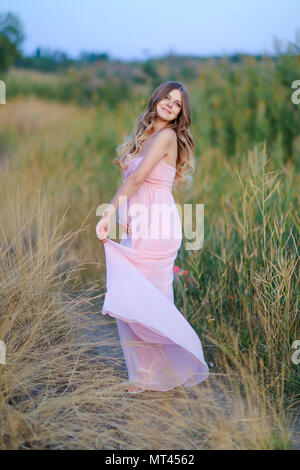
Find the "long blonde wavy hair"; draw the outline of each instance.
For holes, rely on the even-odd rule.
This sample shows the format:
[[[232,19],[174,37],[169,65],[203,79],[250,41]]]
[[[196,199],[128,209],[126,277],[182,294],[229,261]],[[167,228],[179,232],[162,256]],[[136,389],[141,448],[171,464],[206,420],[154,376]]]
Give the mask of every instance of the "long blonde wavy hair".
[[[124,138],[125,142],[116,148],[118,157],[113,160],[114,165],[120,165],[121,169],[125,169],[132,158],[139,154],[142,144],[153,131],[154,127],[154,120],[157,115],[155,106],[173,90],[177,89],[181,91],[182,104],[180,112],[177,117],[169,123],[167,127],[173,128],[177,135],[177,150],[176,173],[174,183],[175,187],[189,187],[193,180],[192,174],[195,168],[194,143],[189,127],[191,122],[191,114],[189,94],[181,83],[176,81],[166,81],[159,85],[153,93],[149,101],[147,108],[137,119],[132,134]]]

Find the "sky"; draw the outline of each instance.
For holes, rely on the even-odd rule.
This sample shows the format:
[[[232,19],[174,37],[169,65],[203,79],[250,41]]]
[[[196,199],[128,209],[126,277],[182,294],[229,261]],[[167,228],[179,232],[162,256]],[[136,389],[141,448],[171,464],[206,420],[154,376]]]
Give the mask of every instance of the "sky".
[[[39,47],[65,52],[72,58],[76,58],[82,52],[108,53],[112,59],[130,60],[161,56],[170,53],[198,55],[204,56],[215,55],[227,55],[239,52],[254,54],[275,54],[274,40],[279,40],[284,47],[289,41],[295,43],[300,30],[300,0],[149,0],[83,0],[1,0],[0,13],[11,12],[17,15],[22,22],[26,38],[22,46],[23,53],[32,54]]]

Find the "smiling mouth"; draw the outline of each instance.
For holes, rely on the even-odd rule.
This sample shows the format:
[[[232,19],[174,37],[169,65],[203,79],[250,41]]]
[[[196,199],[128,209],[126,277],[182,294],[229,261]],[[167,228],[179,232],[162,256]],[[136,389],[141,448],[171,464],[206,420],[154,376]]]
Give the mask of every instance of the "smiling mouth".
[[[162,109],[166,111],[170,114],[171,114],[167,109],[162,107]]]

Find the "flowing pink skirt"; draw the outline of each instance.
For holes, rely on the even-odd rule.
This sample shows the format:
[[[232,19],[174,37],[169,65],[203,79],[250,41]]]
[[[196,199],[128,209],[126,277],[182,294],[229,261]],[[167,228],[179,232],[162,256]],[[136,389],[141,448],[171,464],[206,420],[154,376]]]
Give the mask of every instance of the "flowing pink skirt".
[[[134,385],[138,385],[149,390],[162,391],[167,391],[179,385],[187,387],[193,386],[207,379],[209,370],[204,358],[201,342],[195,331],[174,304],[173,291],[173,268],[177,250],[163,251],[152,251],[136,248],[130,243],[130,239],[122,240],[120,244],[109,239],[104,245],[106,261],[107,289],[102,310],[103,315],[108,314],[116,319],[121,344],[127,367],[129,380]]]

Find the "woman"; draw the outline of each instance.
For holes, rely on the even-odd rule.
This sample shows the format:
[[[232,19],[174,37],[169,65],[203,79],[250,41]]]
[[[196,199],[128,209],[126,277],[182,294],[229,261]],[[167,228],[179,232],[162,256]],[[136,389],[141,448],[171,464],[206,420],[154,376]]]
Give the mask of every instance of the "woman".
[[[106,259],[107,287],[102,313],[115,317],[131,386],[128,393],[136,393],[148,390],[168,391],[178,385],[192,386],[207,379],[209,374],[199,337],[174,304],[173,283],[173,266],[182,241],[182,229],[180,217],[172,193],[173,184],[189,183],[188,169],[194,168],[193,140],[189,130],[190,122],[190,103],[188,94],[183,85],[175,81],[169,81],[161,84],[154,92],[145,111],[137,120],[133,136],[117,148],[118,156],[113,162],[122,166],[124,182],[97,224],[96,232],[99,239],[104,243]],[[107,237],[111,219],[113,215],[118,215],[118,223],[126,229],[119,244]],[[133,217],[137,211],[140,217]]]

